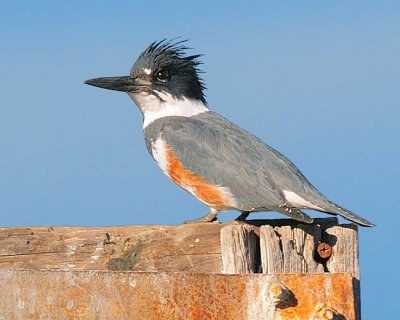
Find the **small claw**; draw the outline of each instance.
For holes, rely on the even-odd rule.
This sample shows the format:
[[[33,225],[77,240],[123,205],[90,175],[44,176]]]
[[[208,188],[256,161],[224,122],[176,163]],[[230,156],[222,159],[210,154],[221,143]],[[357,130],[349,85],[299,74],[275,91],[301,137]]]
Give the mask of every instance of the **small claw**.
[[[290,209],[285,211],[284,213],[290,217],[300,222],[306,223],[309,224],[313,223],[313,219],[304,212],[298,209],[296,209],[290,208]]]
[[[185,224],[200,223],[208,223],[216,221],[218,221],[217,219],[218,211],[216,211],[212,210],[211,212],[204,216],[194,220],[190,220],[182,222]]]

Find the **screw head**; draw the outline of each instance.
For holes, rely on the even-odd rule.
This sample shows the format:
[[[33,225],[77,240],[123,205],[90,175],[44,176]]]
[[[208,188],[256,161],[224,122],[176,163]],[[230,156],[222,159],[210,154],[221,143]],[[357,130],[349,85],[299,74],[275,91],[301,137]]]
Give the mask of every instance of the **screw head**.
[[[329,244],[322,242],[324,243],[320,243],[317,247],[317,252],[319,256],[323,259],[329,259],[332,254],[332,248]]]

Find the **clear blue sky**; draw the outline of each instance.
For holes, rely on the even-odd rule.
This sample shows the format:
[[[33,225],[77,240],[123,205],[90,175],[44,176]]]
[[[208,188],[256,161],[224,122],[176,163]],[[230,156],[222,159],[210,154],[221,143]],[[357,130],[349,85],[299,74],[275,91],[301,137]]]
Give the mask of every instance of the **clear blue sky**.
[[[206,214],[207,209],[168,180],[155,165],[144,146],[140,113],[126,94],[97,89],[83,84],[86,79],[103,76],[126,75],[139,53],[153,40],[181,36],[189,39],[195,53],[205,53],[203,59],[209,106],[259,137],[289,157],[318,188],[331,199],[376,223],[377,228],[360,230],[363,319],[398,319],[399,261],[397,231],[400,224],[399,192],[400,134],[400,2],[396,1],[245,1],[229,1],[224,4],[213,1],[3,1],[0,8],[0,224],[4,226],[27,225],[73,225],[174,224]],[[223,220],[233,219],[236,213],[221,214]],[[277,217],[268,213],[256,217]]]

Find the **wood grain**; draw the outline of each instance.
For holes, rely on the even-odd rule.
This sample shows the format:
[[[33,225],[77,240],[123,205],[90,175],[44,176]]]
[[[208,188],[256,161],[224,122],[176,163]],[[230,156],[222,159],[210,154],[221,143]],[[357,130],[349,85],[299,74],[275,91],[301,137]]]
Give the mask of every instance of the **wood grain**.
[[[134,271],[181,271],[208,272],[220,272],[222,264],[219,238],[222,225],[217,223],[208,224],[190,224],[178,226],[123,226],[90,228],[80,227],[37,227],[15,228],[0,228],[0,268],[28,268],[74,270],[103,270]]]
[[[330,259],[328,260],[327,265],[328,270],[332,273],[340,273],[347,272],[352,274],[352,276],[358,280],[360,279],[358,257],[359,253],[358,248],[358,227],[354,224],[345,224],[347,225],[333,226],[325,230],[324,241],[332,246],[333,253]]]
[[[232,273],[262,272],[267,274],[294,273],[350,272],[356,279],[359,279],[357,226],[353,225],[338,225],[333,219],[320,219],[314,224],[308,225],[288,220],[257,220],[239,224],[234,222],[226,223],[202,223],[173,226],[125,226],[103,227],[28,227],[0,228],[0,269],[18,268],[77,270],[149,271],[147,272],[183,271],[213,273],[227,272]],[[332,246],[332,256],[326,260],[317,259],[316,248],[320,242],[325,242]]]
[[[246,224],[242,224],[238,225],[229,225],[221,229],[221,251],[223,268],[222,273],[227,274],[238,274],[255,273],[258,268],[256,259],[257,259],[258,236],[254,232],[254,227]]]

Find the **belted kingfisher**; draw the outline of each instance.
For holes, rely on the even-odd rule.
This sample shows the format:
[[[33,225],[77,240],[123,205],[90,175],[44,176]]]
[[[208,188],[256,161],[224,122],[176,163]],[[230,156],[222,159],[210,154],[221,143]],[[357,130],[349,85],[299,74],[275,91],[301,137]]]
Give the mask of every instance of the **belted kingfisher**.
[[[253,135],[216,113],[209,110],[203,92],[205,87],[199,75],[199,55],[186,55],[187,48],[183,41],[174,42],[163,40],[151,44],[139,57],[132,67],[129,76],[99,78],[87,80],[86,84],[102,88],[125,92],[131,97],[142,113],[144,136],[148,150],[161,169],[171,180],[210,208],[210,213],[195,221],[200,222],[210,222],[215,220],[220,211],[237,210],[241,212],[238,220],[244,220],[251,212],[276,211],[302,222],[310,223],[314,220],[300,209],[310,209],[341,216],[362,226],[374,226],[370,222],[330,201],[311,184],[291,161]]]

